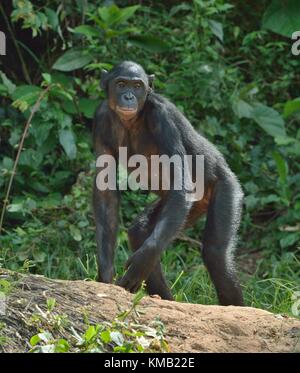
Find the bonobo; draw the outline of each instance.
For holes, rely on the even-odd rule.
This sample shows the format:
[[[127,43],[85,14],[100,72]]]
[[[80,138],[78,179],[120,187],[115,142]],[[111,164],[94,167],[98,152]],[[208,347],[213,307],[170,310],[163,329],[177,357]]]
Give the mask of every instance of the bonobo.
[[[119,285],[132,292],[136,292],[145,279],[148,294],[158,294],[161,298],[172,300],[172,295],[166,281],[160,264],[161,254],[171,242],[185,227],[194,225],[201,215],[207,214],[201,249],[203,260],[216,289],[220,304],[225,305],[243,305],[243,296],[234,270],[233,253],[240,221],[243,194],[237,179],[216,147],[196,131],[182,113],[167,99],[153,91],[153,75],[147,75],[141,66],[133,62],[125,61],[116,66],[111,71],[102,71],[101,86],[106,94],[107,98],[96,111],[94,122],[94,139],[97,158],[104,155],[114,160],[118,168],[121,149],[127,148],[128,156],[143,155],[148,162],[155,156],[179,156],[181,160],[186,154],[193,157],[192,165],[195,165],[194,158],[198,155],[203,156],[203,189],[202,198],[193,200],[189,199],[187,187],[180,188],[175,185],[180,177],[174,165],[167,176],[159,169],[161,179],[169,177],[169,188],[161,188],[163,180],[158,183],[159,187],[151,189],[153,173],[147,170],[149,178],[148,190],[155,193],[159,198],[148,206],[135,221],[128,231],[129,242],[133,253],[126,264],[127,271],[119,281]],[[99,281],[112,283],[114,275],[114,256],[118,229],[120,193],[120,188],[98,188],[97,177],[104,168],[104,164],[97,164],[97,173],[94,186],[93,201],[96,229],[98,272]],[[185,167],[185,180],[195,181],[197,170]],[[105,165],[115,172],[111,162]]]

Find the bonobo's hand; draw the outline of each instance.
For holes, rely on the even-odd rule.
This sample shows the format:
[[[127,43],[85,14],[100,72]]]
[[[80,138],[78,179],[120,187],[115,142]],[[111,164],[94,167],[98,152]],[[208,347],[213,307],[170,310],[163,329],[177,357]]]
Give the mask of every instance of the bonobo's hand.
[[[118,284],[131,292],[136,292],[141,285],[142,281],[146,280],[149,276],[157,262],[159,261],[160,257],[160,253],[151,246],[144,244],[141,248],[136,251],[128,260],[125,266],[128,270],[118,283]]]

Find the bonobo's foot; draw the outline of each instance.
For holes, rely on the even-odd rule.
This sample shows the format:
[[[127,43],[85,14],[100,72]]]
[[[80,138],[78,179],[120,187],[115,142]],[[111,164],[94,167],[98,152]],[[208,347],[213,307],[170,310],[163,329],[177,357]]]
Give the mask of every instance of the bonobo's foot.
[[[218,296],[220,305],[225,306],[231,306],[229,305],[238,306],[245,306],[242,293],[241,287],[236,283],[226,292],[220,292],[219,290]]]
[[[113,269],[109,269],[111,270],[99,271],[98,272],[97,280],[98,282],[107,283],[113,283],[114,271]]]

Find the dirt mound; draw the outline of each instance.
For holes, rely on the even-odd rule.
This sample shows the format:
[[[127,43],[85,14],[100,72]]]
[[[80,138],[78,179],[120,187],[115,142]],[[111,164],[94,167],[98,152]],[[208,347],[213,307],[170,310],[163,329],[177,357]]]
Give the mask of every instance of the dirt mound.
[[[166,328],[165,336],[172,352],[300,352],[300,321],[292,318],[273,314],[263,310],[247,307],[232,307],[210,306],[172,302],[146,296],[139,305],[139,322],[147,325],[158,316]],[[5,326],[0,333],[9,339],[9,343],[5,345],[0,344],[0,348],[5,352],[22,352],[30,350],[28,342],[33,334],[26,321],[38,308],[45,308],[45,299],[56,298],[56,312],[67,315],[77,330],[84,330],[86,326],[83,315],[88,313],[89,323],[98,323],[112,320],[121,310],[125,310],[131,307],[133,296],[121,288],[116,286],[87,281],[65,281],[48,279],[41,276],[11,274],[9,271],[0,270],[0,279],[14,279],[12,287],[6,298],[6,310],[5,315],[0,316],[0,322]]]

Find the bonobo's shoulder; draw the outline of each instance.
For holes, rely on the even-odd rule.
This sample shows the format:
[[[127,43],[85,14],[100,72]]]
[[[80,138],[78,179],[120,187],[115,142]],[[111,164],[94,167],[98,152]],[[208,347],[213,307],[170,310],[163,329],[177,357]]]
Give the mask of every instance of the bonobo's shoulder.
[[[172,127],[174,123],[173,123],[171,114],[172,110],[176,110],[176,107],[166,98],[160,95],[155,93],[151,93],[148,98],[147,102],[147,106],[145,112],[145,118],[147,121],[150,128],[154,130],[159,130],[160,126],[167,127]]]
[[[148,105],[152,112],[155,113],[163,114],[167,114],[168,110],[171,107],[176,107],[166,98],[156,93],[151,93],[148,97]]]
[[[108,114],[109,112],[109,108],[107,100],[105,100],[98,106],[96,110],[94,115],[93,126],[93,131],[92,129],[94,139],[99,136],[103,137],[103,133],[104,133],[108,130],[109,124],[108,126],[109,120]]]

